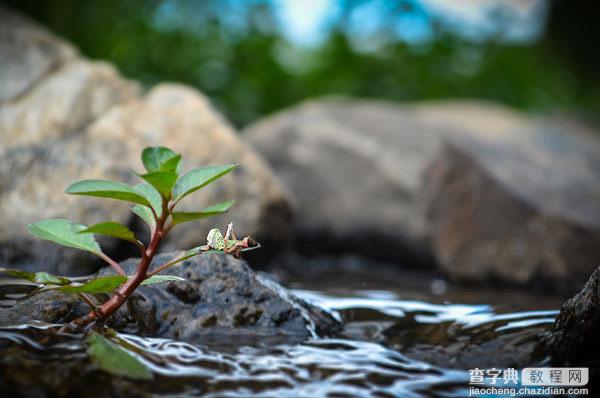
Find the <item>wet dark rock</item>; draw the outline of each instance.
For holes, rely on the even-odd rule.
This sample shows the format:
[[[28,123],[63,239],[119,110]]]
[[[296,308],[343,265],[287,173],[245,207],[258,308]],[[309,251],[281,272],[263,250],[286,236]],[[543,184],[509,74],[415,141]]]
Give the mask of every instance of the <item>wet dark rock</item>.
[[[592,274],[581,290],[574,296],[563,304],[553,328],[548,334],[545,339],[547,353],[551,356],[551,361],[554,366],[577,367],[590,367],[590,379],[596,386],[600,385],[599,379],[600,373],[600,266]]]
[[[540,338],[547,330],[547,326],[531,326],[525,329],[520,329],[500,331],[501,322],[484,324],[480,326],[465,329],[463,325],[452,322],[444,322],[431,325],[416,325],[410,318],[383,331],[385,345],[389,346],[411,358],[444,367],[462,369],[485,368],[522,368],[541,363],[544,358],[543,352],[540,352]]]
[[[316,333],[320,335],[334,335],[339,327],[338,323],[327,313],[296,298],[280,285],[252,271],[246,263],[229,256],[215,254],[197,256],[169,270],[167,274],[181,276],[187,280],[139,288],[128,301],[107,323],[118,330],[137,333],[144,336],[162,337],[197,343],[233,341],[234,337],[241,341],[250,341],[263,338],[278,337],[302,340]],[[0,308],[0,325],[20,324],[34,319],[54,323],[65,323],[85,314],[89,309],[75,297],[48,291],[21,302],[10,308]],[[137,263],[135,258],[121,263],[128,274],[133,272]],[[155,264],[162,264],[173,258],[176,254],[162,254],[155,259]],[[109,270],[102,270],[101,274],[110,274]]]
[[[142,383],[138,381],[115,376],[103,371],[96,366],[85,353],[85,348],[81,344],[81,336],[56,333],[56,330],[46,330],[42,328],[20,329],[19,334],[10,335],[26,339],[28,343],[20,344],[9,339],[0,339],[0,396],[20,398],[71,397],[149,397],[164,387],[150,382]],[[2,330],[8,336],[12,331]]]

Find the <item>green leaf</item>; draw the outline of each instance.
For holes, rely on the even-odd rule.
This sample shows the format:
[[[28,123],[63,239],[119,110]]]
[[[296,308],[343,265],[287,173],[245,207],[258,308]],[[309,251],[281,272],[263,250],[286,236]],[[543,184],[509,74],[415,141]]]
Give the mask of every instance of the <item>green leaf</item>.
[[[46,272],[36,272],[34,277],[32,281],[36,283],[45,284],[63,285],[64,284],[69,282],[69,280],[65,278],[60,278],[54,275],[50,274]]]
[[[104,235],[123,240],[135,243],[137,245],[138,241],[135,237],[134,233],[127,227],[117,222],[110,221],[96,224],[78,233],[80,234],[89,233]]]
[[[167,282],[178,281],[182,281],[186,279],[177,276],[171,275],[154,275],[149,278],[145,280],[140,284],[143,285],[150,285],[163,283]]]
[[[67,286],[63,286],[58,290],[68,293],[89,293],[93,294],[106,293],[110,293],[122,285],[127,279],[127,277],[122,275],[110,275],[112,276],[101,277],[91,280],[82,285],[76,286],[71,285]]]
[[[201,245],[203,246],[198,246],[188,250],[184,254],[185,259],[187,259],[195,256],[201,254],[220,254],[224,253],[220,250],[218,250],[210,249],[208,245]]]
[[[66,189],[66,193],[76,195],[80,195],[109,198],[131,202],[146,205],[150,205],[147,199],[136,190],[124,183],[106,180],[84,180],[73,184]]]
[[[235,202],[234,200],[229,200],[224,202],[223,202],[207,207],[199,212],[173,212],[172,215],[173,220],[172,224],[174,225],[186,222],[192,221],[209,217],[225,213],[227,211],[232,207]]]
[[[160,193],[148,183],[142,183],[135,186],[135,189],[141,193],[148,201],[152,206],[134,205],[132,211],[148,224],[151,229],[154,229],[156,225],[156,221],[151,208],[152,207],[159,218],[162,213],[162,198]]]
[[[162,205],[163,199],[160,193],[153,187],[147,183],[142,183],[135,186],[135,189],[143,195],[148,201],[156,213],[159,218],[162,214]]]
[[[35,272],[37,273],[28,272],[16,269],[12,269],[0,268],[0,272],[7,275],[12,277],[27,280],[36,283],[43,284],[64,285],[70,283],[70,281],[68,278],[56,276],[45,272]]]
[[[31,234],[39,238],[47,240],[65,246],[92,252],[96,254],[100,254],[101,250],[100,246],[95,240],[93,235],[89,234],[78,234],[87,228],[87,226],[62,219],[50,219],[37,222],[33,224],[29,224],[28,228]]]
[[[181,159],[181,155],[177,154],[170,149],[165,147],[148,147],[143,150],[141,158],[144,166],[148,172],[163,171],[170,171],[178,173]]]
[[[171,190],[175,184],[177,180],[178,176],[174,171],[156,171],[139,176],[149,183],[161,194],[163,198],[170,198],[171,194]]]
[[[95,364],[100,368],[110,373],[134,379],[151,380],[153,375],[146,365],[142,362],[129,351],[113,342],[96,332],[94,332],[87,338],[88,348],[88,353]]]
[[[235,169],[238,165],[232,164],[219,166],[210,166],[192,170],[180,178],[175,185],[173,191],[173,196],[175,201],[178,201],[189,194],[205,186]]]
[[[181,155],[177,155],[164,163],[163,166],[162,170],[167,171],[172,171],[176,173],[177,174],[179,174],[180,170]]]
[[[131,208],[132,212],[141,218],[152,229],[156,228],[156,223],[154,219],[154,216],[152,212],[149,207],[140,205],[136,205]]]
[[[186,252],[185,250],[183,257],[188,258],[192,257],[202,252],[202,250],[207,246],[203,245],[202,246],[198,246],[187,250]]]

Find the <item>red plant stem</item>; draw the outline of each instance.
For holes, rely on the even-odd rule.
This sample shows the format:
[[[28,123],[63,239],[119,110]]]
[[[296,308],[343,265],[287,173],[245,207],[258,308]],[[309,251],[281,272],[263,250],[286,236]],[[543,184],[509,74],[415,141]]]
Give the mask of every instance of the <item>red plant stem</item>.
[[[85,293],[78,293],[78,296],[84,301],[85,301],[92,310],[93,311],[95,311],[96,307],[96,305],[91,297],[89,296]]]
[[[168,262],[158,267],[152,271],[148,272],[148,277],[150,277],[172,266],[177,263],[185,260],[185,259],[193,257],[196,254],[192,255],[185,256],[185,253],[177,257],[171,261]]]
[[[94,321],[106,319],[119,309],[140,284],[148,277],[148,270],[151,264],[153,258],[157,251],[159,245],[166,232],[165,223],[168,215],[167,204],[164,202],[163,207],[162,217],[157,221],[156,226],[151,236],[151,240],[136,269],[135,274],[131,277],[104,303],[94,311],[92,311],[85,316],[75,320],[72,322],[78,327],[82,327]]]
[[[108,263],[119,275],[125,276],[126,274],[124,271],[117,262],[112,259],[103,253],[98,253],[97,255],[102,259]]]

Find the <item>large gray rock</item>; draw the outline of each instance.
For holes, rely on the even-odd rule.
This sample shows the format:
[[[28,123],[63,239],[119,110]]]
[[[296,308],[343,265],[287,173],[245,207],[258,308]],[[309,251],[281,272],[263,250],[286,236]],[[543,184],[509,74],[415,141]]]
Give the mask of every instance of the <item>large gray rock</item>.
[[[274,338],[306,339],[314,335],[333,335],[341,328],[337,321],[327,313],[295,297],[280,285],[255,273],[244,262],[222,254],[197,256],[166,272],[186,280],[138,288],[125,305],[106,322],[118,330],[154,337],[164,337],[199,344],[210,342],[230,342],[236,338],[240,340]],[[6,308],[0,308],[0,325],[16,325],[36,320],[54,323],[67,323],[89,312],[89,308],[74,295],[52,292],[45,292]],[[154,260],[153,265],[164,264],[180,253],[161,254]],[[138,259],[131,259],[122,263],[123,268],[129,275],[134,272]],[[102,270],[101,275],[113,274],[108,270]]]
[[[340,250],[330,242],[345,242],[343,249],[373,256],[382,256],[406,265],[406,257],[427,260],[429,253],[452,277],[479,281],[498,280],[511,284],[542,285],[550,289],[574,290],[600,260],[600,140],[597,134],[573,122],[531,118],[494,104],[461,101],[403,105],[382,102],[328,99],[308,102],[260,121],[247,128],[244,136],[269,162],[287,186],[298,198],[298,234],[302,242],[332,250]]]
[[[291,226],[292,210],[289,198],[264,161],[246,144],[241,141],[234,130],[212,107],[206,97],[194,90],[180,85],[160,84],[141,98],[138,83],[124,79],[110,65],[74,57],[57,57],[56,65],[31,78],[25,91],[0,103],[0,251],[0,264],[36,269],[42,266],[50,271],[62,274],[82,274],[92,272],[98,264],[90,255],[32,239],[26,231],[26,224],[45,218],[67,218],[88,224],[111,219],[137,228],[140,224],[125,204],[97,199],[66,196],[63,189],[77,180],[92,178],[121,180],[133,184],[142,181],[134,178],[133,171],[143,171],[139,157],[143,147],[157,145],[169,146],[183,155],[185,170],[210,164],[240,163],[239,170],[182,202],[182,208],[196,210],[225,199],[236,199],[238,204],[226,216],[179,226],[164,244],[163,249],[178,249],[204,243],[208,229],[214,225],[223,228],[230,221],[234,221],[239,234],[254,236],[272,249],[284,240]],[[13,39],[0,45],[4,53],[17,52],[39,54],[39,43],[46,43],[44,48],[58,49],[71,47],[23,18],[2,9],[0,13],[0,27],[11,23]],[[2,69],[0,85],[26,78],[16,63],[23,61],[18,57],[1,57]],[[124,245],[108,240],[102,242],[105,251],[115,254],[130,254]],[[34,66],[37,57],[32,55],[30,61]]]
[[[577,290],[600,260],[600,135],[580,125],[565,120],[528,118],[498,107],[466,107],[455,105],[426,108],[430,123],[447,129],[452,136],[424,174],[421,195],[428,231],[437,260],[450,275],[460,279],[496,281],[570,293]]]
[[[77,59],[67,63],[42,80],[28,93],[0,106],[0,139],[2,143],[0,149],[42,143],[48,140],[78,133],[90,123],[115,105],[136,99],[140,89],[136,83],[121,78],[113,67],[108,64]]]
[[[600,259],[600,231],[569,219],[566,214],[557,216],[545,211],[539,206],[512,192],[509,187],[500,183],[489,172],[468,150],[450,147],[444,150],[430,168],[424,180],[424,202],[433,249],[443,269],[456,279],[493,282],[508,282],[519,285],[529,285],[536,290],[548,290],[570,294],[579,287]],[[582,191],[579,187],[574,187],[573,200],[569,206],[578,207],[579,200],[575,196]],[[566,196],[559,193],[547,193],[548,203],[558,196]],[[530,189],[537,189],[532,181]]]
[[[58,39],[26,18],[0,6],[0,103],[24,94],[29,89],[45,76],[76,56],[76,52],[73,47]]]
[[[416,141],[413,136],[420,127],[410,111],[391,104],[373,102],[327,101],[309,102],[266,118],[246,128],[243,135],[267,160],[287,187],[298,199],[297,235],[302,250],[323,251],[352,251],[387,260],[407,260],[427,260],[425,240],[425,227],[421,213],[417,210],[418,204],[417,196],[421,183],[420,175],[438,145],[438,137],[434,132],[422,131]]]

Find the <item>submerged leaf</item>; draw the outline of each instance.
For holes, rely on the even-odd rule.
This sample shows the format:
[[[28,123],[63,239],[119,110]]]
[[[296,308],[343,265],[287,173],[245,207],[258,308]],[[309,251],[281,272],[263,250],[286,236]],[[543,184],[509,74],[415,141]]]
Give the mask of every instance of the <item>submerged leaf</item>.
[[[153,376],[149,368],[129,351],[94,331],[87,339],[88,347],[88,353],[95,364],[100,368],[110,373],[127,377],[134,379],[151,380]]]
[[[144,205],[150,205],[149,201],[146,198],[133,188],[123,183],[114,181],[93,179],[91,180],[85,180],[74,183],[67,188],[65,192],[69,194],[109,198],[136,203]]]
[[[122,285],[127,279],[127,277],[122,275],[110,275],[112,276],[100,277],[89,281],[84,284],[76,286],[71,285],[67,286],[63,286],[58,290],[68,293],[89,293],[94,294],[105,293],[109,293],[113,291]]]
[[[177,154],[170,149],[165,147],[148,147],[143,150],[141,157],[142,163],[148,172],[163,171],[171,171],[177,173],[179,172],[179,167],[181,156]]]
[[[70,281],[68,278],[56,276],[45,272],[28,272],[16,269],[12,269],[0,268],[0,272],[9,276],[15,278],[23,279],[34,283],[43,284],[64,285],[70,283]]]
[[[149,278],[145,280],[140,284],[143,285],[150,285],[163,283],[167,282],[178,281],[184,281],[185,279],[178,276],[170,275],[154,275]]]
[[[175,185],[173,191],[173,200],[178,201],[189,194],[203,187],[232,171],[238,166],[234,164],[228,164],[230,165],[216,166],[210,166],[192,170],[180,178]]]
[[[65,246],[88,251],[98,254],[102,253],[99,245],[95,240],[93,235],[89,234],[79,234],[79,232],[87,229],[87,226],[62,219],[50,219],[40,221],[33,224],[29,224],[28,228],[31,234],[39,238],[47,240]]]
[[[173,212],[172,215],[173,221],[173,225],[205,218],[225,213],[227,211],[232,207],[235,202],[234,200],[230,200],[223,202],[207,207],[199,212]]]
[[[104,235],[132,242],[137,244],[137,240],[134,234],[130,229],[123,225],[116,222],[110,221],[96,224],[78,233],[80,234],[89,233]]]

